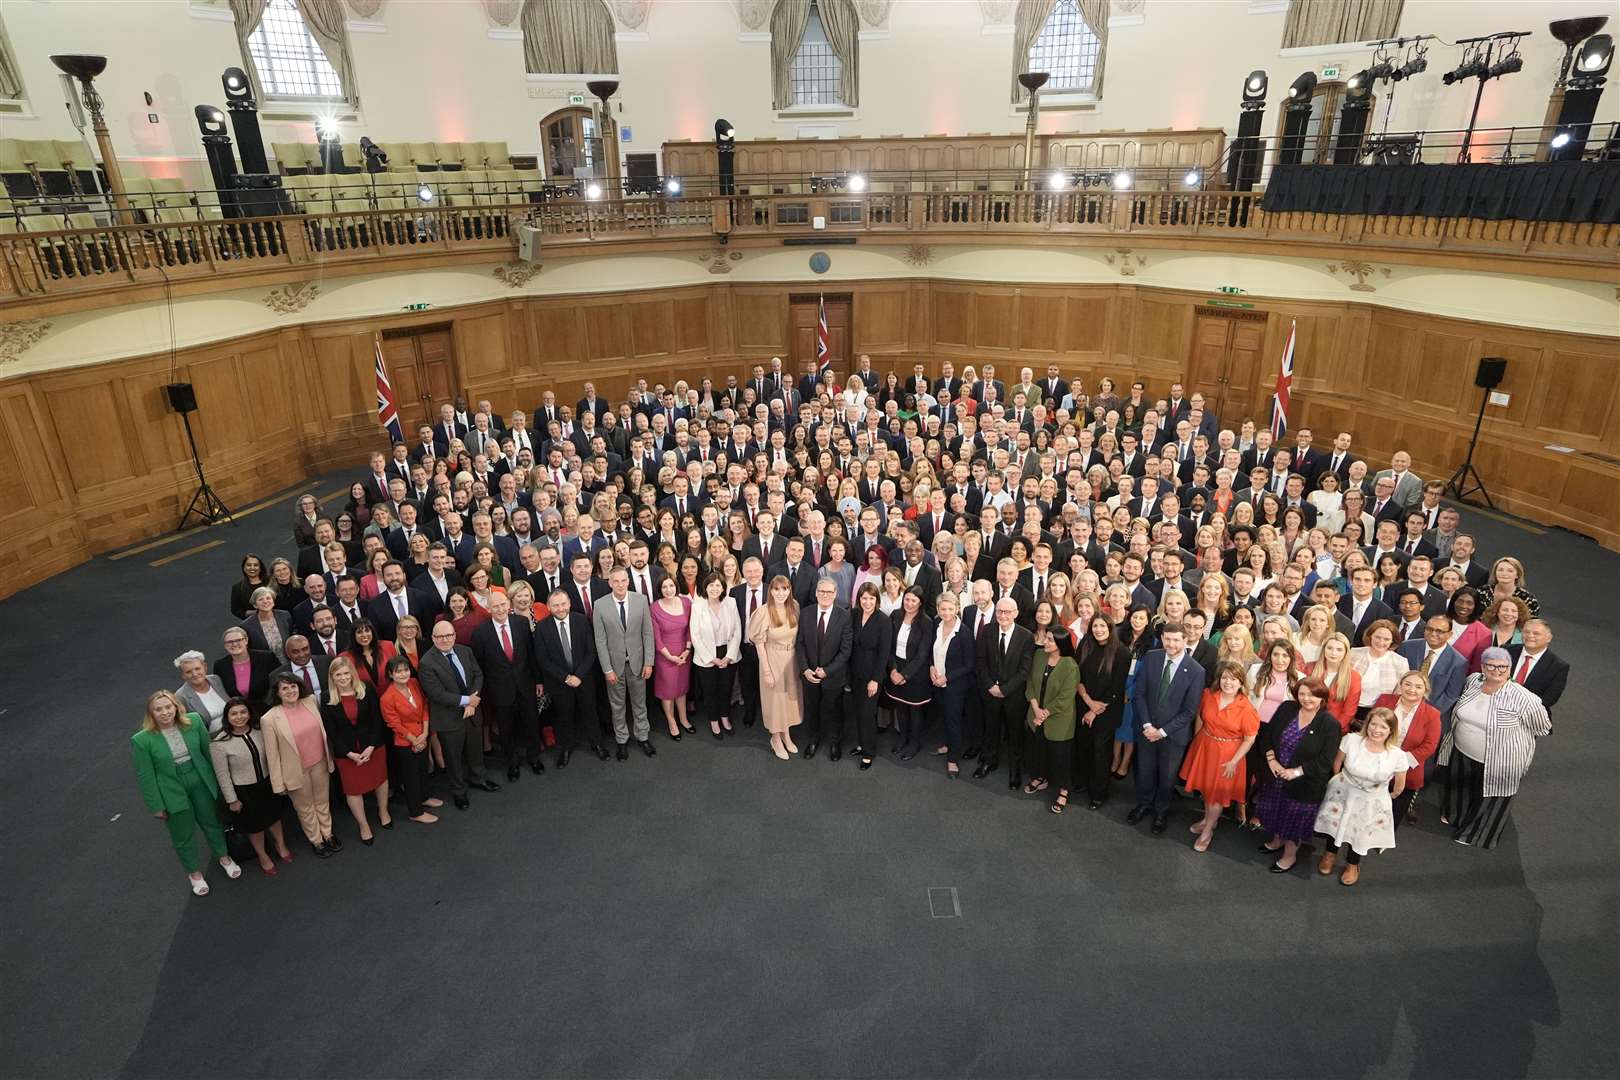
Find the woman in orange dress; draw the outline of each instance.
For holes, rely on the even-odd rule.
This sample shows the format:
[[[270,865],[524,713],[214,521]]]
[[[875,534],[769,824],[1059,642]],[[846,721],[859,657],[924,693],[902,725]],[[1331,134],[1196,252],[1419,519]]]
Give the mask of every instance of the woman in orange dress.
[[[1189,790],[1201,794],[1205,805],[1204,817],[1189,829],[1198,836],[1193,848],[1200,852],[1207,851],[1223,808],[1229,803],[1242,801],[1245,797],[1247,778],[1244,758],[1259,732],[1259,716],[1248,697],[1244,670],[1238,663],[1222,661],[1216,665],[1214,683],[1202,696],[1195,732],[1179,776]]]

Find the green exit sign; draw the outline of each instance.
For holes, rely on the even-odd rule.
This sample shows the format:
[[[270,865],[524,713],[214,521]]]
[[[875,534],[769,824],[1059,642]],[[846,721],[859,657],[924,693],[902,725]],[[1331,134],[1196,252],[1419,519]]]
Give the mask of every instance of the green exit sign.
[[[584,105],[586,101],[585,95],[576,93],[568,95],[568,103],[571,105]]]
[[[428,310],[431,305],[425,302],[419,302],[405,305],[403,310],[410,311],[421,311]]]
[[[1340,75],[1340,67],[1336,66],[1324,66],[1321,71],[1321,77],[1329,79],[1336,78]]]

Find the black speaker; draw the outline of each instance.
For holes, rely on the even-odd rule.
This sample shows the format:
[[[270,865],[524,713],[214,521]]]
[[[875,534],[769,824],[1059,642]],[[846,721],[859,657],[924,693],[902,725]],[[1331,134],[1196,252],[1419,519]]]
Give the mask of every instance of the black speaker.
[[[282,185],[282,177],[274,174],[239,174],[232,178],[236,216],[245,217],[263,217],[294,214],[290,199]]]
[[[197,402],[193,386],[190,382],[166,384],[164,388],[169,405],[176,413],[189,413],[197,410]]]
[[[1492,389],[1498,386],[1504,377],[1507,365],[1507,359],[1498,357],[1482,357],[1477,368],[1475,382],[1476,386],[1486,389]]]

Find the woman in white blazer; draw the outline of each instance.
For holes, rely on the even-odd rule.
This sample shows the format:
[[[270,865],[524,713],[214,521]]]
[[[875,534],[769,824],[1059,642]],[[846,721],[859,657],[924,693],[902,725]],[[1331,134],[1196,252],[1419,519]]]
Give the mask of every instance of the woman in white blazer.
[[[717,741],[735,733],[728,717],[736,668],[741,656],[742,638],[741,622],[736,603],[728,596],[724,580],[712,572],[699,583],[700,597],[692,607],[689,628],[693,654],[692,659],[699,686],[701,718],[708,721],[712,735]]]

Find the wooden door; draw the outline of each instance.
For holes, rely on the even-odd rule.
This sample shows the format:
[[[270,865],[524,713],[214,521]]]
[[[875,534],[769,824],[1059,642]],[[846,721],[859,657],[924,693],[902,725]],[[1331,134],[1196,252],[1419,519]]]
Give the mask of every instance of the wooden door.
[[[815,361],[817,352],[817,331],[820,296],[811,295],[790,297],[791,371],[795,380],[807,370],[805,365]],[[852,299],[849,294],[837,296],[825,296],[825,303],[829,332],[829,358],[835,372],[846,373],[852,369],[850,358]]]
[[[1242,418],[1256,416],[1255,408],[1268,397],[1263,381],[1265,367],[1263,350],[1267,320],[1266,314],[1249,312],[1220,312],[1199,307],[1196,316],[1187,392],[1201,392],[1224,426],[1236,428]]]
[[[384,332],[383,347],[390,381],[395,391],[396,403],[408,439],[413,437],[415,427],[436,420],[439,405],[451,401],[460,391],[460,383],[455,370],[451,331],[448,326]]]

